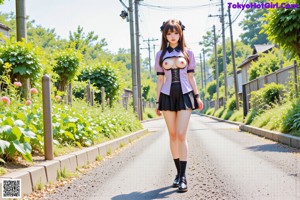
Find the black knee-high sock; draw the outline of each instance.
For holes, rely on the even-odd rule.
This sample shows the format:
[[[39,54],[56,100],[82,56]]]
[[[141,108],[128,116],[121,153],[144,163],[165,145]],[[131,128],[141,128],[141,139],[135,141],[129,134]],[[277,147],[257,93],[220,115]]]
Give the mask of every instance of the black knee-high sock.
[[[181,177],[185,176],[185,173],[186,169],[187,161],[180,161],[180,172],[179,176]]]
[[[174,162],[177,170],[177,175],[179,175],[180,171],[180,162],[179,158],[175,159],[174,158]]]

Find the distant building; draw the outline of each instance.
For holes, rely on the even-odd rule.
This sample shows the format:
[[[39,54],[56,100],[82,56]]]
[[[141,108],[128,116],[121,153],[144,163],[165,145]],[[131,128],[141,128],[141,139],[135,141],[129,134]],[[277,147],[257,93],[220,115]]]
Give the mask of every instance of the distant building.
[[[248,82],[249,81],[248,72],[248,71],[250,68],[252,61],[257,61],[259,56],[259,53],[266,53],[270,51],[276,45],[270,44],[272,45],[254,45],[254,49],[253,50],[252,55],[248,56],[237,68],[238,70],[241,69],[242,81],[239,85],[241,84],[241,85]],[[241,87],[240,85],[239,87]]]
[[[9,32],[10,28],[1,23],[0,24],[0,33],[2,33],[5,37],[9,38]],[[0,38],[0,42],[4,42],[1,40]]]

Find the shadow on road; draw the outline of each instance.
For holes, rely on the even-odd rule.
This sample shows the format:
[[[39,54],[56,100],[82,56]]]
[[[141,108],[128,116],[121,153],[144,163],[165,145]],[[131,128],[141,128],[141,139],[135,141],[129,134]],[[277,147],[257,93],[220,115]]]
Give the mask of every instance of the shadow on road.
[[[178,189],[177,188],[173,188],[170,186],[162,188],[146,192],[133,192],[129,194],[124,194],[118,195],[110,199],[115,200],[147,200],[160,199],[167,198],[167,196],[173,193],[177,192]],[[165,190],[170,190],[168,189],[173,189],[175,190],[167,191]]]
[[[299,152],[299,150],[293,149],[287,146],[285,146],[281,144],[266,144],[264,145],[259,145],[246,148],[248,150],[256,151],[269,152],[284,152],[288,153],[295,152]]]

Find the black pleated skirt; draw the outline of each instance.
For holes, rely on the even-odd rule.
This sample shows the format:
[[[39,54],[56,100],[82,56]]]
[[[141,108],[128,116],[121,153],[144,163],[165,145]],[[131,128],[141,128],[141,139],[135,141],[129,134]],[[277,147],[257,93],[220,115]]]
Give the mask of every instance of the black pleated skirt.
[[[181,83],[180,82],[176,82],[171,84],[170,92],[170,96],[163,93],[160,93],[158,109],[162,111],[171,111],[190,110],[194,110],[198,108],[198,104],[195,98],[193,91],[189,92],[185,94],[182,93]]]

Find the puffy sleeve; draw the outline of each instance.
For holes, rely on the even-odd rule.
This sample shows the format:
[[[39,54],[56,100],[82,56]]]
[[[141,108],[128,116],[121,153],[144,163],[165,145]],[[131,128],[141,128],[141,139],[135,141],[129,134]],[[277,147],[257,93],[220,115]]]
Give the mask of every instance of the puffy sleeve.
[[[195,71],[196,65],[196,61],[194,55],[194,53],[190,50],[187,51],[189,58],[189,63],[187,67],[187,73],[194,73]]]
[[[158,51],[156,54],[155,63],[155,68],[157,75],[164,75],[165,74],[163,69],[160,65],[159,62],[162,51]]]

